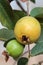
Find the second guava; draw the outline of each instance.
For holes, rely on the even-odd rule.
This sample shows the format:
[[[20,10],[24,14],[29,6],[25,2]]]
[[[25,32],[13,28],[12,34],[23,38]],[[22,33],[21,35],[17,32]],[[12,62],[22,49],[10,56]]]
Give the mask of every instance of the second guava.
[[[9,55],[13,57],[13,58],[17,58],[18,57],[22,54],[24,49],[24,45],[20,44],[17,40],[10,40],[7,44],[6,49]]]

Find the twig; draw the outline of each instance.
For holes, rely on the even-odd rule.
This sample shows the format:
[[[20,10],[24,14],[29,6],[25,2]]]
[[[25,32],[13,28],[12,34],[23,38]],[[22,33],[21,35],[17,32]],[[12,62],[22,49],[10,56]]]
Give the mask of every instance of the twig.
[[[18,0],[16,0],[16,2],[18,5],[22,10],[23,11],[26,13],[27,13],[24,9],[21,4]]]
[[[29,52],[28,58],[30,58],[30,47],[28,43],[28,54]]]
[[[20,56],[24,56],[27,52],[28,54],[28,50],[25,52]]]
[[[27,14],[29,17],[29,0],[27,0]]]
[[[28,43],[28,61],[30,58],[30,45]]]

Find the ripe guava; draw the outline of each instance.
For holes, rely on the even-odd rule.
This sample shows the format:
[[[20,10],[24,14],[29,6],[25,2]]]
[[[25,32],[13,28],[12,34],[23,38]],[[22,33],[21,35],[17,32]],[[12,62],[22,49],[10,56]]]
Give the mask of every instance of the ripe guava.
[[[28,44],[34,42],[40,37],[41,31],[41,26],[38,20],[35,18],[31,16],[26,16],[24,17],[17,21],[17,22],[14,28],[14,34],[17,40],[21,43],[25,45],[26,44]]]

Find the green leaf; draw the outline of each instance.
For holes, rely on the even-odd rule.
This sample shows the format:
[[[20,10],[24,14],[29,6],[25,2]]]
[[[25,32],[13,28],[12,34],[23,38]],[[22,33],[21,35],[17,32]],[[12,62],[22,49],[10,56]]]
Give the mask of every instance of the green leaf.
[[[28,61],[28,58],[24,57],[21,57],[18,61],[17,65],[26,65]]]
[[[21,18],[27,15],[27,14],[22,11],[17,10],[13,10],[14,14],[15,25],[17,21]]]
[[[0,20],[1,22],[4,26],[10,28],[8,29],[13,29],[14,27],[15,22],[14,17],[14,15],[11,7],[9,2],[7,1],[9,0],[0,0]]]
[[[17,10],[14,10],[14,15],[16,13],[17,16],[19,16],[19,19],[27,15],[25,12]]]
[[[35,0],[29,0],[32,1],[34,4],[35,2]]]
[[[30,13],[31,16],[38,18],[43,18],[43,7],[37,7],[33,9],[32,9]]]
[[[19,11],[18,12],[16,11],[16,14],[15,11],[13,11],[8,0],[0,0],[0,21],[1,21],[2,25],[8,28],[8,29],[14,29],[14,27],[16,23],[21,17],[24,16],[24,12],[23,15],[22,15],[22,10],[20,16],[19,16],[19,14],[18,14]],[[22,15],[22,16],[21,15]],[[21,17],[20,17],[21,16]]]
[[[31,56],[36,56],[40,54],[43,54],[43,42],[40,42],[36,44],[34,48],[33,46],[33,49],[31,51]]]
[[[33,9],[32,9],[30,13],[30,15],[34,17],[39,20],[40,23],[43,23],[43,7],[37,7]]]
[[[38,40],[36,43],[36,45],[32,48],[31,52],[31,56],[35,56],[41,54],[43,54],[43,24],[41,24],[41,29],[42,29],[40,38]]]
[[[2,40],[6,41],[10,39],[14,38],[14,34],[13,30],[3,29],[5,28],[1,29],[0,30],[0,40]]]

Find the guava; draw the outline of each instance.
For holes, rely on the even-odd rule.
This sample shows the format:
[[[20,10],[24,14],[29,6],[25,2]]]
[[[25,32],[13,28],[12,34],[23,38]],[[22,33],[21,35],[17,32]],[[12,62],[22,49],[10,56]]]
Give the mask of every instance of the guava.
[[[10,56],[14,57],[12,58],[17,58],[18,57],[22,54],[24,49],[24,45],[20,44],[17,40],[11,40],[7,43],[6,50]]]
[[[17,40],[21,43],[25,45],[25,44],[29,44],[35,42],[37,39],[38,41],[39,36],[40,38],[41,30],[41,26],[38,20],[35,18],[31,16],[26,16],[24,17],[23,17],[17,21],[17,22],[14,28],[14,34]]]

